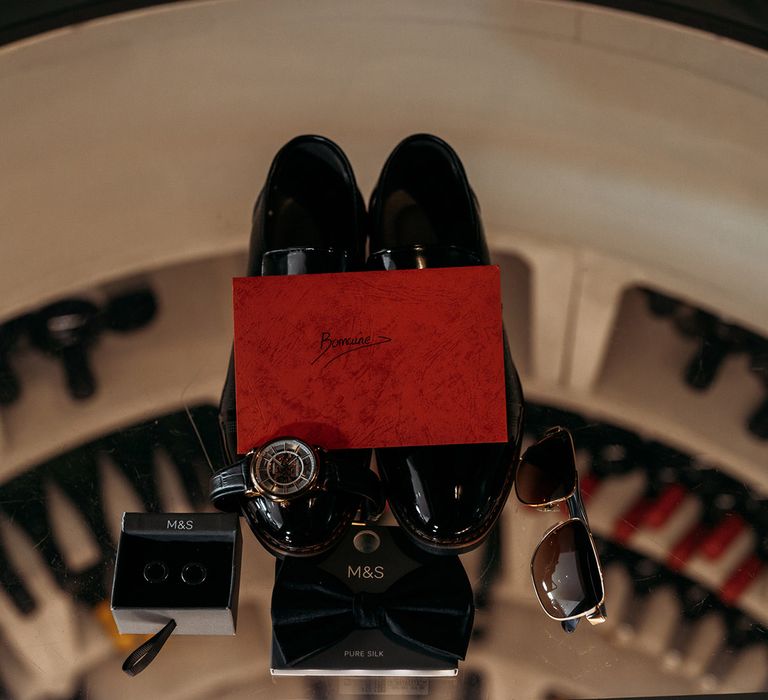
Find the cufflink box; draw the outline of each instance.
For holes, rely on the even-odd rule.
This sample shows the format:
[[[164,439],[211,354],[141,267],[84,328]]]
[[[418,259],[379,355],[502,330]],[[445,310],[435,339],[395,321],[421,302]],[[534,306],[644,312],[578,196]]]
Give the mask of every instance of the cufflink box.
[[[175,634],[192,635],[235,635],[242,542],[238,515],[214,513],[124,513],[114,572],[111,607],[114,620],[121,634],[148,634],[156,632],[171,619],[176,620]]]
[[[464,658],[472,627],[474,613],[472,589],[459,557],[429,555],[414,548],[397,527],[354,526],[331,555],[321,559],[287,559],[277,563],[272,602],[273,629],[271,669],[272,675],[375,676],[453,676],[457,674],[459,660]]]

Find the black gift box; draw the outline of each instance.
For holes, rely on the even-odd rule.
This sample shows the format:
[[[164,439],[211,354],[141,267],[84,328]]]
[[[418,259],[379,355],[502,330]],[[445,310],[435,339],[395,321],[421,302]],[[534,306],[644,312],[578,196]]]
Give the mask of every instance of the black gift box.
[[[115,567],[111,605],[113,617],[121,634],[147,634],[156,632],[172,618],[176,623],[175,634],[230,635],[235,634],[242,543],[238,516],[234,514],[206,513],[124,513]]]
[[[430,555],[414,548],[397,527],[354,526],[336,549],[325,558],[287,559],[277,563],[272,602],[273,637],[271,671],[275,675],[448,676],[457,674],[458,661],[464,657],[471,632],[474,612],[471,587],[458,557]]]

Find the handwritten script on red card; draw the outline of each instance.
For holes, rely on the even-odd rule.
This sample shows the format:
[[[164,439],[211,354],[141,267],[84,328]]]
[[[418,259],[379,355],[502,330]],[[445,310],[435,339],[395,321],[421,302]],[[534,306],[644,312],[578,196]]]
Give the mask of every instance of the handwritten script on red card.
[[[233,279],[238,453],[244,453],[278,436],[294,436],[327,449],[335,449],[499,442],[507,440],[499,269],[494,266],[240,278]]]

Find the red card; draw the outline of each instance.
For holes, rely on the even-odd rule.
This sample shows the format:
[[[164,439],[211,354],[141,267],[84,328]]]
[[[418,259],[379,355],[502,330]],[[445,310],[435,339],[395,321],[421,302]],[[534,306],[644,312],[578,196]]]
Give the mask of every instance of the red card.
[[[497,442],[507,441],[505,389],[499,271],[494,265],[476,267],[237,278],[233,280],[238,453],[244,453],[278,436],[293,436],[327,449],[336,449]]]

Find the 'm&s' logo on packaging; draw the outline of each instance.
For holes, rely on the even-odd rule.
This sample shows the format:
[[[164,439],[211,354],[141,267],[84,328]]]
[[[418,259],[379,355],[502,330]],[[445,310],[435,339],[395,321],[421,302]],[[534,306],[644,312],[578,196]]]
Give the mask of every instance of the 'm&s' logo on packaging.
[[[385,574],[383,566],[367,566],[359,565],[355,567],[348,565],[347,570],[347,579],[356,578],[360,580],[367,579],[382,579]]]

